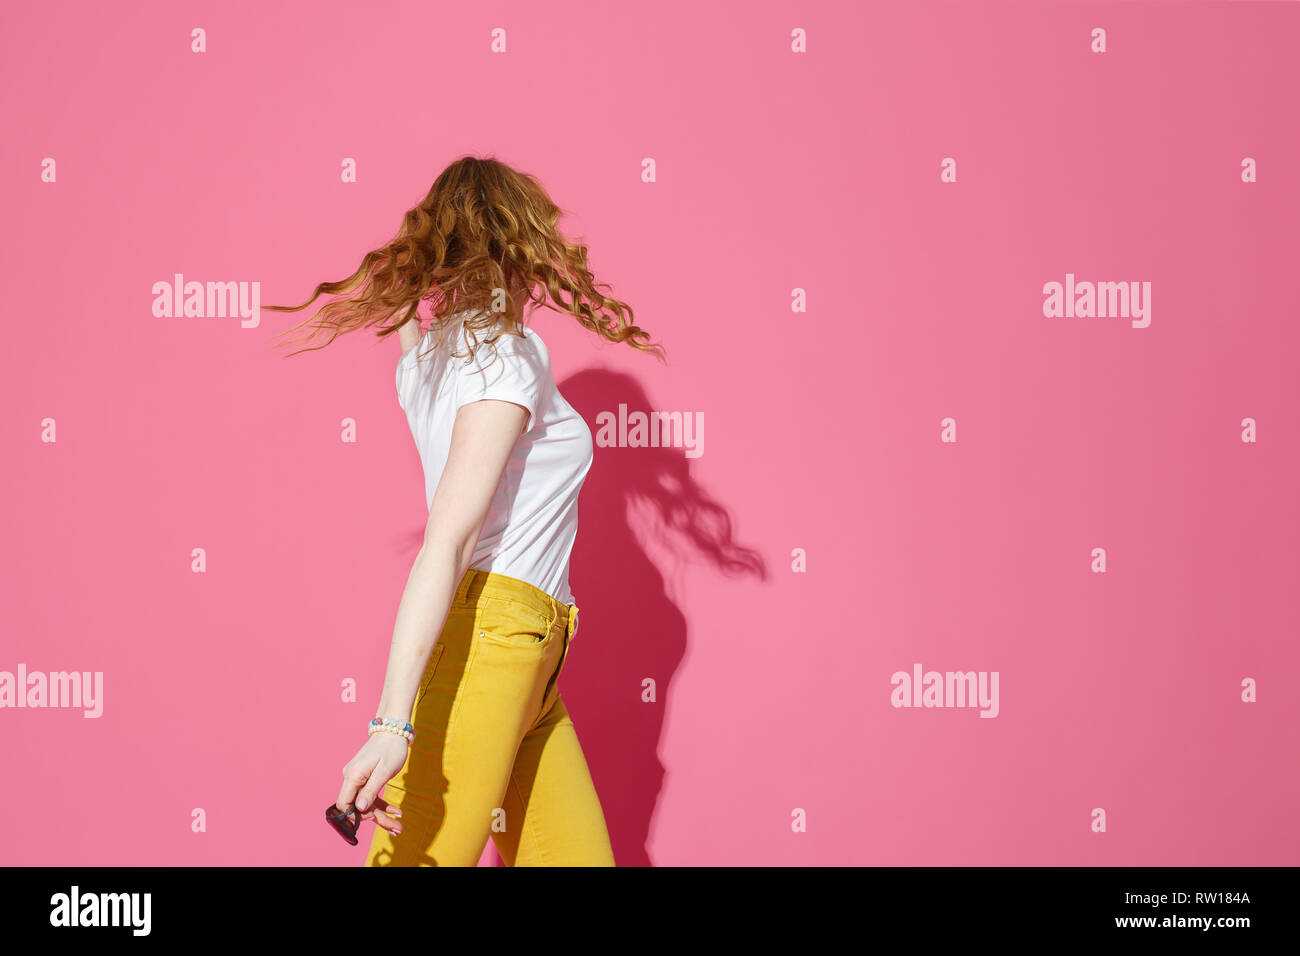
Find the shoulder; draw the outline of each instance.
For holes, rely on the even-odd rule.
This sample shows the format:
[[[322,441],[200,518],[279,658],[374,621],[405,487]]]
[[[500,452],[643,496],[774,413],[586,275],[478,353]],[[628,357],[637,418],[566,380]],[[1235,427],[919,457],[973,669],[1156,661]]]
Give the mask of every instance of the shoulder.
[[[491,342],[485,341],[492,336],[479,333],[477,342],[472,348],[475,355],[480,361],[487,362],[498,356],[520,363],[548,368],[550,364],[549,350],[540,335],[527,326],[522,326],[522,334],[505,331],[499,332]],[[471,349],[470,343],[462,329],[461,347],[467,351]]]
[[[524,325],[522,337],[516,336],[508,336],[516,343],[515,348],[521,351],[537,355],[549,364],[549,351],[542,337],[530,327]]]

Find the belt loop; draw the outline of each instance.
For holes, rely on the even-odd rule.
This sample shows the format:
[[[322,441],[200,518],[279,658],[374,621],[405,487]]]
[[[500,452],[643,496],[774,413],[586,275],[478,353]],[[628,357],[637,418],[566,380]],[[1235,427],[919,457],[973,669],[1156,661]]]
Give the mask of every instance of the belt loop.
[[[467,569],[458,585],[454,598],[454,603],[461,604],[465,603],[468,590],[474,579],[476,569],[470,568]]]
[[[548,610],[552,613],[548,625],[548,632],[553,629],[558,621],[560,614],[560,608],[563,606],[552,596],[547,594],[547,600]]]
[[[571,605],[568,613],[567,632],[567,638],[571,641],[575,638],[576,634],[578,618],[578,607],[575,605]]]

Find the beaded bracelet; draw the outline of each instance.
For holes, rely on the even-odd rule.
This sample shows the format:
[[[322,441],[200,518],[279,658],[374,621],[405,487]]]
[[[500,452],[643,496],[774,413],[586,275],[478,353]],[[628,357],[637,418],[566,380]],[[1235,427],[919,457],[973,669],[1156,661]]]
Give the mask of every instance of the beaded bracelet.
[[[369,722],[368,729],[368,735],[372,735],[377,732],[388,732],[403,736],[409,743],[415,739],[414,727],[411,723],[392,718],[383,719],[376,717]]]

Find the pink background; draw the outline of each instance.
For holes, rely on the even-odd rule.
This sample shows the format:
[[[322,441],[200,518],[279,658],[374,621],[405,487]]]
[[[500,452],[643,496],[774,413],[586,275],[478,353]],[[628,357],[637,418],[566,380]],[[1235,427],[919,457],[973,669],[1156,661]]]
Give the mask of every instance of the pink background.
[[[599,447],[583,495],[571,583],[583,621],[561,684],[603,797],[619,864],[1298,864],[1297,680],[1300,386],[1296,303],[1300,3],[497,3],[51,4],[4,8],[1,164],[8,337],[3,353],[0,669],[104,671],[104,716],[65,709],[0,709],[0,754],[13,821],[0,845],[4,864],[359,865],[365,850],[342,843],[321,820],[377,701],[398,601],[424,525],[423,476],[394,388],[398,341],[348,335],[323,351],[284,359],[272,336],[304,317],[264,311],[256,329],[231,318],[154,318],[152,283],[172,280],[261,282],[262,303],[293,304],[388,240],[446,163],[465,152],[494,155],[541,178],[590,249],[594,272],[667,349],[670,364],[596,339],[556,312],[535,312],[563,393],[586,417],[628,406],[704,415],[706,449]],[[891,707],[891,674],[924,668],[1000,672],[1000,713]],[[1043,317],[1043,283],[1077,279],[1152,282],[1152,322]],[[190,52],[192,27],[207,30],[207,53]],[[1242,158],[1258,161],[1258,183],[1241,182]],[[1242,418],[1258,422],[1258,443],[1241,442]],[[1109,52],[1090,52],[1090,30],[1101,26]],[[495,27],[506,29],[508,53],[489,51]],[[343,159],[357,160],[359,182],[340,181]],[[790,52],[794,28],[808,31],[807,53]],[[943,158],[957,161],[957,183],[940,182]],[[207,550],[207,573],[190,571],[194,547]],[[1241,701],[1242,679],[1258,681],[1258,702]],[[641,182],[642,158],[657,161],[658,181]],[[339,701],[345,679],[358,681],[357,703]],[[645,677],[658,682],[658,702],[640,700]],[[939,441],[949,416],[959,441]]]

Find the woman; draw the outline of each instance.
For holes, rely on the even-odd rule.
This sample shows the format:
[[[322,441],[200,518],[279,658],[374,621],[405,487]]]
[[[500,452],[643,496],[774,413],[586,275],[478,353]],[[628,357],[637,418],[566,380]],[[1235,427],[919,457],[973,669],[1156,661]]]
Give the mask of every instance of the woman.
[[[366,255],[356,273],[341,282],[319,284],[308,302],[281,311],[301,310],[322,294],[355,294],[321,307],[317,325],[334,333],[383,324],[378,336],[398,334],[397,393],[419,451],[425,475],[428,522],[398,608],[382,694],[366,741],[346,765],[336,807],[376,822],[366,865],[475,865],[491,836],[507,865],[614,865],[601,805],[556,682],[578,623],[567,573],[577,527],[577,497],[593,458],[591,430],[555,387],[548,348],[538,333],[523,323],[523,305],[552,303],[604,338],[664,355],[631,320],[631,307],[596,291],[584,245],[567,242],[555,228],[561,212],[536,180],[497,161],[466,156],[445,169],[390,243]],[[432,302],[432,323],[422,336],[416,311],[424,298]]]

